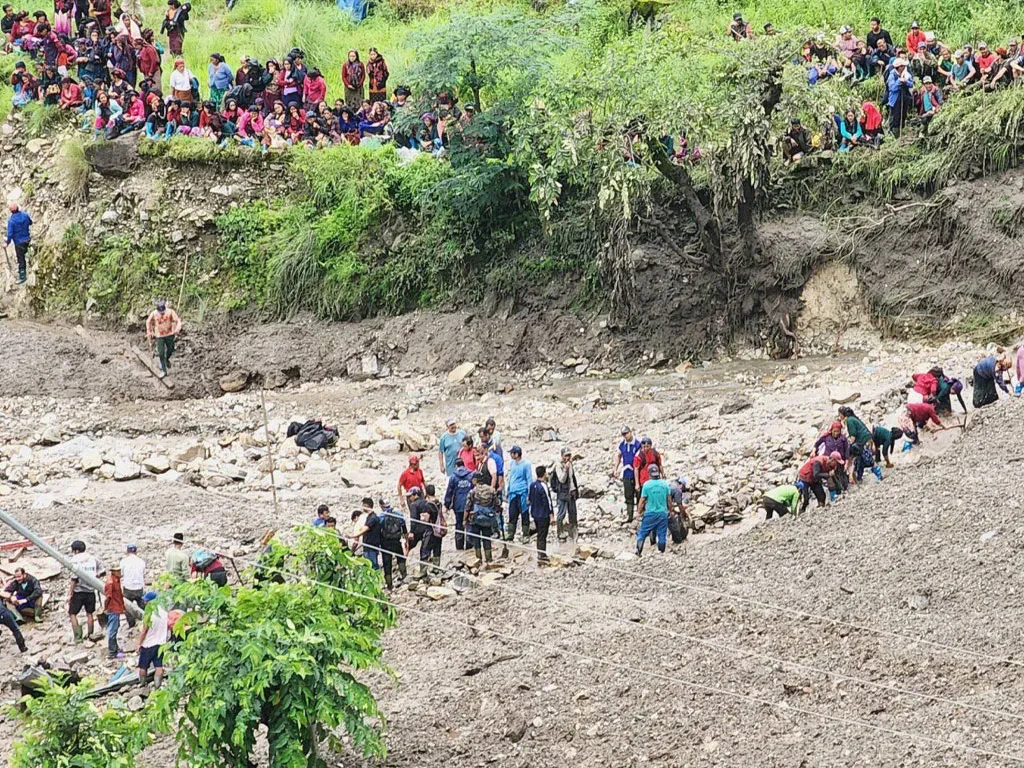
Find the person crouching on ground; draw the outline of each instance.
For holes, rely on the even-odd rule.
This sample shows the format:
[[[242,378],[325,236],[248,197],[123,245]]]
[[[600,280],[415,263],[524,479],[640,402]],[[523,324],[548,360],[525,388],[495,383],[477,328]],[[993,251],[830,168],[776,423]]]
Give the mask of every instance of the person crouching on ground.
[[[850,458],[850,447],[849,440],[842,434],[843,426],[841,421],[832,422],[830,429],[815,442],[813,452],[819,455],[825,455],[838,454],[842,465],[833,472],[829,483],[830,499],[834,500],[840,494],[848,490],[849,486],[849,478],[845,470],[845,462]]]
[[[795,485],[782,485],[765,492],[760,504],[766,509],[766,520],[770,520],[775,513],[780,518],[790,513],[796,514],[801,498],[800,489]]]
[[[897,419],[899,427],[906,439],[902,451],[911,450],[912,446],[920,444],[919,430],[931,421],[939,427],[943,426],[934,406],[928,403],[908,403],[899,414]]]
[[[811,493],[813,493],[817,501],[817,506],[822,509],[825,505],[825,486],[829,481],[832,472],[841,460],[841,456],[837,452],[827,456],[815,455],[808,459],[800,469],[798,473],[798,479],[804,485],[801,492],[803,499],[800,512],[805,512],[808,506]]]

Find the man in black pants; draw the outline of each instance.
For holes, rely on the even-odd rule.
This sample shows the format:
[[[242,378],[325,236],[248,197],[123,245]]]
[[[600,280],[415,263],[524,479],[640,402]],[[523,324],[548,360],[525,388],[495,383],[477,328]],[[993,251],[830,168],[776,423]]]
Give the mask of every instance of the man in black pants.
[[[406,563],[409,550],[408,535],[408,529],[404,515],[396,511],[391,507],[382,504],[380,531],[380,553],[386,586],[389,590],[393,589],[393,560],[397,561],[397,565],[403,580],[407,578],[407,572]]]
[[[14,614],[0,603],[0,624],[7,627],[12,633],[20,652],[24,653],[28,650],[25,641],[16,621]]]
[[[547,537],[551,523],[554,519],[554,511],[550,493],[547,483],[547,469],[543,464],[536,468],[536,480],[531,484],[528,495],[529,503],[529,510],[537,532],[537,565],[547,564],[548,560],[546,549],[547,543]]]

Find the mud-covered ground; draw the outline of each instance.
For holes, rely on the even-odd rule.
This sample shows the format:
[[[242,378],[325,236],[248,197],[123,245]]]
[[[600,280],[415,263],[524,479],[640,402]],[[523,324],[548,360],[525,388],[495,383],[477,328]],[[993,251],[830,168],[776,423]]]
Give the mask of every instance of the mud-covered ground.
[[[1017,550],[1020,510],[1021,402],[1005,402],[969,419],[969,428],[928,435],[924,449],[900,456],[882,484],[871,478],[835,506],[767,524],[753,504],[767,486],[789,478],[816,432],[834,417],[833,395],[850,395],[865,420],[890,422],[907,374],[939,361],[953,375],[965,375],[983,350],[960,344],[933,350],[891,345],[868,353],[779,363],[737,359],[682,373],[658,371],[625,376],[578,374],[562,361],[518,371],[483,366],[463,383],[399,368],[390,376],[287,386],[266,394],[272,433],[293,417],[323,416],[347,438],[384,421],[435,434],[449,414],[469,428],[494,415],[506,446],[518,441],[533,463],[550,463],[564,444],[572,447],[588,498],[580,501],[581,543],[607,552],[579,566],[540,570],[514,547],[507,579],[435,602],[403,589],[396,593],[402,621],[385,639],[386,657],[398,678],[372,680],[388,719],[389,766],[453,765],[866,766],[1009,765],[1024,759],[1019,726],[1024,714]],[[240,556],[243,567],[265,529],[306,521],[323,500],[342,518],[363,495],[390,494],[405,458],[377,435],[364,447],[340,446],[320,463],[277,446],[281,512],[275,515],[257,435],[264,418],[255,391],[197,400],[152,400],[152,379],[129,361],[101,359],[126,339],[94,333],[87,344],[72,329],[0,324],[6,350],[0,385],[0,503],[62,547],[79,537],[108,564],[132,541],[157,573],[172,532]],[[656,439],[670,472],[693,479],[695,508],[737,510],[746,516],[740,525],[716,527],[664,555],[648,550],[640,562],[613,559],[634,546],[611,472],[617,432],[624,422]],[[160,454],[178,468],[117,483],[80,470],[88,453],[129,462]],[[41,625],[26,628],[31,657],[59,661],[72,652],[66,620],[58,609]],[[7,681],[23,664],[5,629],[0,632],[0,674]],[[171,744],[153,746],[139,763],[157,768],[173,765]],[[97,678],[113,671],[100,644],[82,667]],[[175,377],[184,388],[198,363],[184,344]],[[245,481],[217,482],[226,463],[246,473]],[[424,452],[428,480],[442,482],[430,448]],[[59,602],[67,583],[59,576],[43,585]],[[177,461],[197,444],[210,454],[205,461]],[[15,738],[14,725],[0,721],[0,744]],[[451,538],[445,544],[445,567],[456,561]]]

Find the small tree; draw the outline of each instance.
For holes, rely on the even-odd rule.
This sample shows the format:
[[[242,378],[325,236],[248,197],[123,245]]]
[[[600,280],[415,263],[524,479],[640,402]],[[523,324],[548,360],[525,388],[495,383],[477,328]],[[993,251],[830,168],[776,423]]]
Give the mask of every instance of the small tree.
[[[19,704],[8,709],[9,713],[23,724],[24,732],[13,748],[10,758],[10,768],[135,768],[135,758],[150,741],[149,729],[142,715],[119,708],[100,709],[87,698],[94,683],[88,681],[66,688],[50,683],[40,698],[25,697]]]
[[[288,547],[276,541],[264,561],[263,576],[283,576],[282,584],[263,577],[258,588],[241,587],[232,594],[201,581],[178,586],[173,601],[196,606],[181,622],[193,627],[168,658],[174,670],[165,689],[154,696],[158,710],[170,719],[178,711],[179,759],[192,766],[248,766],[260,725],[266,725],[271,768],[319,768],[327,765],[320,753],[320,744],[326,741],[333,752],[344,748],[336,730],[344,726],[355,748],[366,756],[383,757],[382,717],[370,689],[354,677],[357,671],[383,667],[379,635],[396,620],[393,608],[386,602],[379,580],[367,561],[343,550],[334,534],[303,526],[297,545]]]

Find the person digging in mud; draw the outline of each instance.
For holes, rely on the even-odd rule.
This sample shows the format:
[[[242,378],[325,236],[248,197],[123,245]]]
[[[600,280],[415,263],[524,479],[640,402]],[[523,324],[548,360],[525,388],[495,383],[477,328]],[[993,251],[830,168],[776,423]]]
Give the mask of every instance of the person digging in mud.
[[[811,493],[816,497],[818,508],[825,508],[825,486],[830,480],[832,472],[842,460],[840,453],[836,452],[828,456],[815,455],[808,459],[800,469],[798,473],[798,479],[803,484],[802,497],[801,513],[805,512],[808,506]]]
[[[634,518],[635,506],[639,499],[639,488],[636,481],[636,472],[634,468],[634,461],[641,448],[641,443],[635,437],[630,426],[624,426],[621,431],[622,438],[617,447],[615,465],[612,471],[612,476],[621,478],[627,514],[627,523],[631,523]]]
[[[68,600],[70,621],[75,643],[83,643],[83,637],[82,628],[78,619],[78,614],[84,609],[86,613],[87,637],[91,639],[94,633],[94,615],[96,611],[97,596],[94,589],[79,581],[78,575],[73,575],[69,589]],[[102,569],[98,559],[94,556],[86,553],[86,546],[81,540],[74,540],[71,545],[72,556],[71,561],[76,571],[96,577],[102,574]]]
[[[895,443],[903,437],[903,430],[896,426],[890,430],[882,425],[875,425],[872,430],[872,438],[874,445],[874,452],[876,475],[878,479],[882,479],[881,469],[877,464],[884,459],[886,468],[893,468],[890,456],[894,449]]]
[[[648,480],[644,484],[638,510],[640,524],[636,537],[636,555],[641,558],[645,541],[652,531],[656,534],[657,546],[660,552],[665,553],[669,513],[673,505],[669,483],[661,479],[661,471],[657,465],[651,465],[648,472]]]
[[[17,285],[25,284],[27,277],[27,256],[31,243],[30,228],[33,222],[31,218],[26,212],[22,211],[17,203],[11,202],[9,206],[10,216],[7,224],[6,239],[6,247],[13,243],[17,260],[18,272]]]
[[[938,415],[934,406],[928,403],[908,403],[901,411],[897,419],[899,427],[906,439],[902,451],[908,451],[915,445],[920,445],[919,430],[931,421],[940,427],[944,426]]]
[[[500,516],[497,500],[497,494],[483,473],[478,472],[473,475],[474,486],[468,502],[469,518],[468,537],[471,542],[477,558],[489,564],[492,560],[492,542],[497,530],[497,522]]]
[[[181,331],[182,323],[176,312],[172,309],[168,309],[165,300],[159,299],[156,303],[156,308],[149,316],[147,320],[147,338],[152,344],[155,337],[156,353],[160,361],[162,374],[166,375],[170,366],[170,360],[174,353],[177,334]]]
[[[43,597],[43,591],[38,579],[31,575],[23,568],[19,567],[15,569],[12,580],[8,583],[0,594],[0,599],[18,620],[33,619],[38,622],[42,619],[37,608]]]
[[[975,409],[981,408],[997,401],[998,397],[996,389],[997,385],[1009,396],[1009,390],[1003,376],[1004,372],[1011,370],[1012,363],[1008,354],[1001,352],[998,356],[992,355],[985,358],[976,365],[973,372],[974,384],[973,405]]]
[[[788,514],[796,514],[801,498],[800,489],[795,485],[781,485],[765,493],[760,503],[766,510],[766,520],[770,520],[775,513],[780,518]]]
[[[938,379],[938,390],[933,400],[936,409],[940,416],[952,416],[952,396],[956,396],[966,416],[967,410],[966,405],[962,396],[963,384],[959,379],[949,378],[943,374]]]
[[[829,485],[830,500],[834,501],[841,494],[849,489],[849,478],[845,470],[845,464],[850,456],[850,442],[843,433],[843,422],[837,421],[832,423],[830,429],[815,442],[813,453],[828,456],[837,453],[842,463],[833,469]]]

